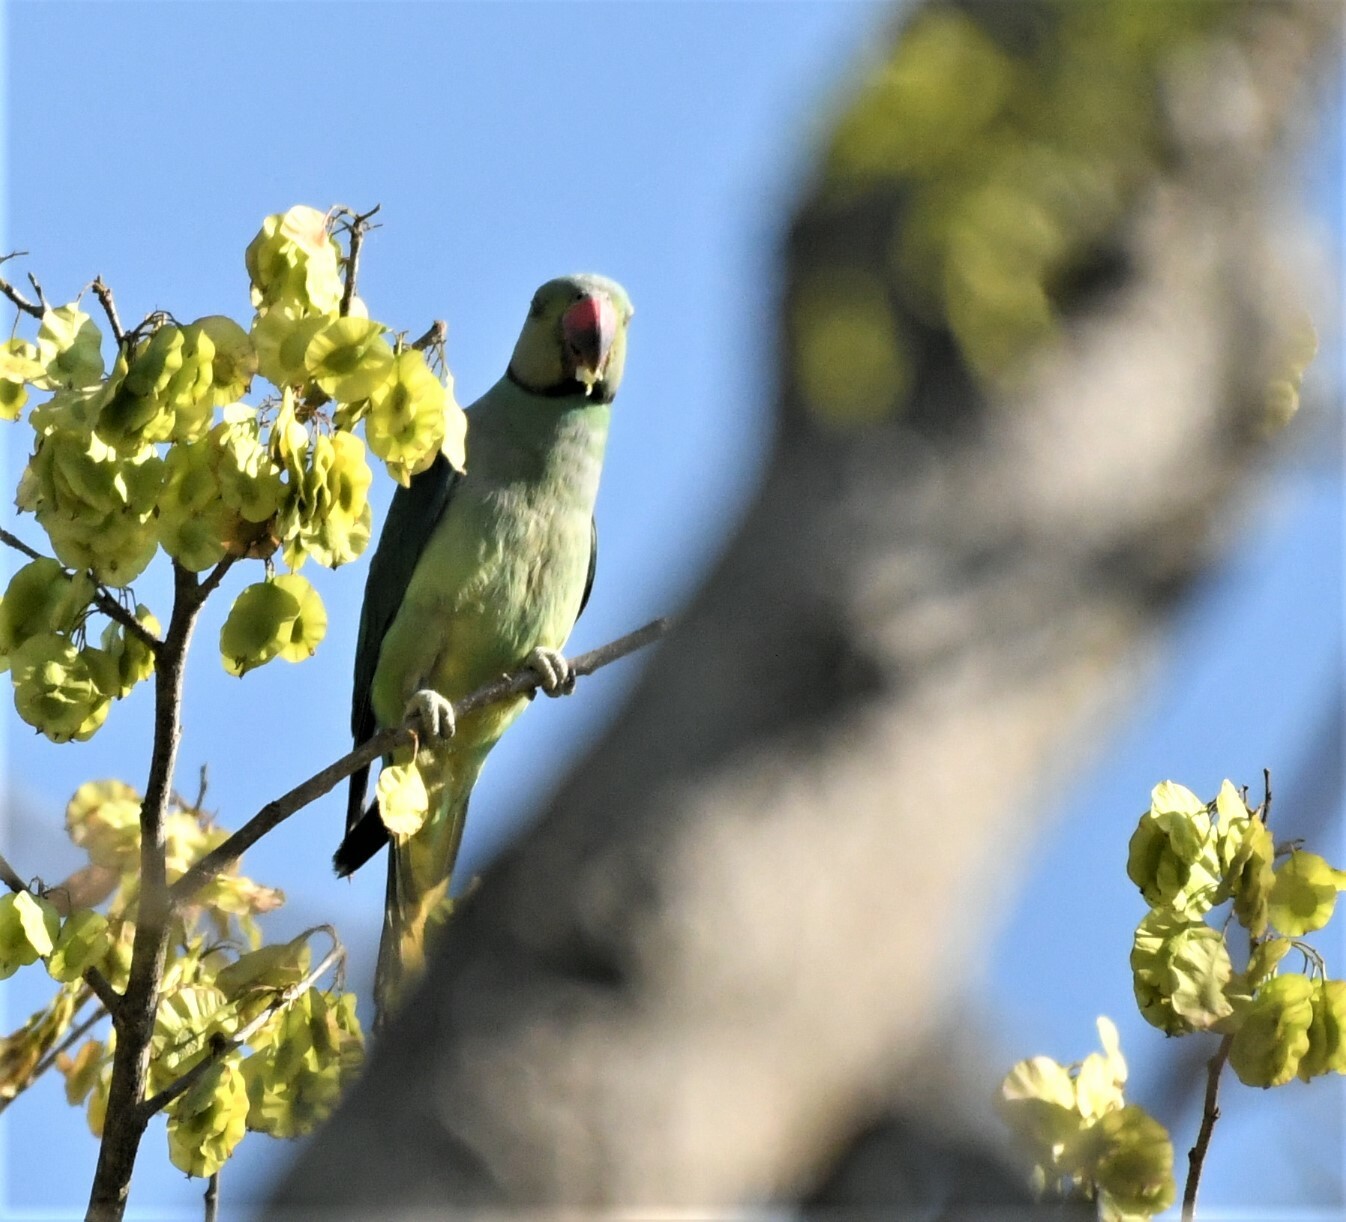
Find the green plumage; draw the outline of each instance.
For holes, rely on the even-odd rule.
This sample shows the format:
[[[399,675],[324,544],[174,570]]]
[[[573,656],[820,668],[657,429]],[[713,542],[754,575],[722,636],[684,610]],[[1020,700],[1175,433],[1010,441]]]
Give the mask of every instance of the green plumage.
[[[595,556],[593,516],[613,398],[621,375],[630,304],[620,286],[597,277],[573,277],[544,284],[535,298],[507,374],[469,409],[467,474],[454,473],[443,459],[396,493],[368,577],[356,657],[351,726],[357,743],[403,720],[409,700],[423,689],[454,702],[493,678],[522,666],[535,648],[561,650],[587,598]],[[528,702],[522,697],[464,716],[451,737],[423,745],[417,761],[430,793],[430,814],[423,829],[391,847],[385,923],[376,989],[381,1012],[419,967],[427,925],[442,908],[461,838],[470,792],[489,750]],[[347,837],[337,855],[338,871],[348,874],[376,849],[385,835],[376,809],[362,812],[366,776],[352,777]]]

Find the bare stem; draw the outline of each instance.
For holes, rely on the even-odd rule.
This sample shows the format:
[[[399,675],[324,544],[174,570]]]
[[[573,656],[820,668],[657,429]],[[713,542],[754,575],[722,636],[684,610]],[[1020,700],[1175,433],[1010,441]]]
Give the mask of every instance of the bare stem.
[[[345,210],[346,218],[344,226],[349,235],[349,253],[346,260],[345,277],[342,297],[339,306],[339,315],[343,317],[348,316],[357,288],[359,258],[364,238],[371,227],[369,223],[371,218],[380,211],[381,205],[377,204],[367,212],[360,214]]]
[[[204,1205],[204,1222],[217,1222],[219,1205],[220,1172],[217,1171],[209,1177],[203,1197]]]
[[[87,1217],[98,1222],[119,1222],[124,1213],[138,1149],[148,1121],[142,1107],[147,1076],[150,1046],[162,979],[172,909],[166,878],[165,824],[180,736],[180,716],[186,653],[207,590],[195,574],[174,563],[174,608],[155,672],[156,701],[153,745],[149,773],[141,807],[140,896],[127,991],[113,1011],[117,1041],[109,1090],[106,1119]]]
[[[26,884],[2,854],[0,854],[0,880],[11,892],[16,893],[27,890]]]
[[[384,730],[267,805],[213,851],[204,856],[173,884],[169,894],[174,905],[182,903],[241,856],[247,849],[289,817],[328,792],[359,769],[416,741],[415,732],[406,725]],[[669,620],[661,618],[594,650],[570,659],[575,676],[585,676],[656,641],[670,629]],[[487,705],[539,688],[542,678],[531,668],[524,667],[479,688],[453,705],[456,720]]]
[[[448,326],[444,320],[435,320],[425,332],[408,346],[414,350],[421,351],[444,344],[447,338]]]
[[[92,291],[102,307],[107,318],[115,341],[119,347],[124,343],[125,333],[119,318],[112,292],[110,288],[99,275],[93,282],[91,286]]]
[[[27,298],[7,281],[0,279],[0,293],[4,296],[21,311],[39,319],[43,318],[44,310],[43,305],[39,302],[32,301]],[[26,253],[27,252],[12,252],[0,257],[0,264]]]
[[[1193,1222],[1200,1176],[1215,1124],[1220,1114],[1218,1106],[1218,1092],[1221,1073],[1228,1058],[1233,1039],[1233,1035],[1226,1035],[1222,1039],[1215,1053],[1209,1061],[1201,1124],[1196,1142],[1189,1152],[1189,1169],[1184,1191],[1181,1222]]]

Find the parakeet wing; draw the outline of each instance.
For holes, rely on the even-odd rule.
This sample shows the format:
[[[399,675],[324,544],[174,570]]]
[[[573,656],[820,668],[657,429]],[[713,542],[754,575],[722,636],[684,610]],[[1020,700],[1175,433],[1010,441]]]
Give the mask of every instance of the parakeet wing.
[[[590,598],[595,578],[598,552],[598,540],[596,522],[596,518],[591,518],[591,547],[585,584],[576,620],[582,615]]]
[[[413,477],[408,487],[397,487],[368,574],[358,634],[355,660],[351,720],[352,735],[357,746],[372,737],[376,728],[371,699],[371,689],[383,639],[402,604],[405,592],[425,546],[447,507],[459,475],[441,453],[429,469]],[[348,808],[348,828],[358,820],[362,811],[368,769],[353,775]]]

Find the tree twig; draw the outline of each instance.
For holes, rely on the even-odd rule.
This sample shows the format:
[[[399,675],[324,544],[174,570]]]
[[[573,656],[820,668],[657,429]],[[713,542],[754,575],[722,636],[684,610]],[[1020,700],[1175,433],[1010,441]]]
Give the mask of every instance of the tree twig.
[[[121,1012],[124,999],[122,994],[118,993],[98,968],[89,966],[82,974],[83,981],[116,1022]]]
[[[203,1196],[204,1206],[204,1222],[217,1222],[219,1205],[220,1172],[216,1171],[208,1178],[207,1185]]]
[[[416,734],[407,725],[386,729],[268,804],[214,850],[202,857],[170,887],[170,898],[175,905],[182,904],[219,873],[239,858],[247,849],[289,817],[322,796],[359,769],[416,741]],[[661,618],[594,650],[570,659],[576,677],[588,675],[656,641],[670,629],[669,620]],[[497,701],[538,689],[542,679],[533,669],[525,667],[486,684],[453,704],[455,720]]]
[[[140,1116],[145,1122],[188,1090],[226,1056],[242,1047],[281,1009],[309,990],[331,967],[345,956],[344,947],[334,939],[334,945],[313,970],[301,980],[279,992],[263,1010],[231,1036],[226,1038],[217,1037],[208,1054],[173,1082],[140,1105]]]
[[[447,338],[448,326],[444,320],[435,320],[426,331],[426,332],[408,345],[412,350],[424,351],[428,348],[444,344]]]
[[[41,284],[31,271],[27,273],[27,278],[37,296],[37,304],[44,315],[50,308],[46,298]]]
[[[349,235],[349,252],[346,259],[345,278],[342,297],[339,306],[339,315],[343,317],[347,316],[356,293],[360,252],[364,238],[370,227],[369,220],[380,211],[381,204],[377,204],[366,213],[358,214],[348,209],[344,210],[346,217],[345,227]]]
[[[1215,1054],[1209,1060],[1202,1118],[1196,1142],[1189,1152],[1189,1169],[1184,1191],[1181,1222],[1193,1222],[1200,1176],[1215,1124],[1220,1114],[1218,1106],[1218,1093],[1221,1074],[1228,1057],[1233,1040],[1232,1034],[1223,1036]]]
[[[28,299],[6,280],[0,278],[0,292],[21,311],[39,319],[43,317],[44,312],[43,305]],[[0,264],[27,253],[19,251],[0,256]]]
[[[28,889],[26,884],[13,868],[4,856],[0,853],[0,880],[14,894]]]
[[[100,275],[92,282],[91,289],[103,309],[108,320],[113,337],[118,346],[122,346],[125,340],[125,333],[119,318],[112,292],[110,288]]]

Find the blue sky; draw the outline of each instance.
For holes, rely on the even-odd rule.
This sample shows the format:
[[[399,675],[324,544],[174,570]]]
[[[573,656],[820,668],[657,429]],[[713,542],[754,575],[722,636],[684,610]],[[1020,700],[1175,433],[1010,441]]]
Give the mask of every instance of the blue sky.
[[[249,311],[241,252],[263,216],[297,202],[384,207],[362,264],[361,291],[376,318],[417,332],[438,316],[450,321],[448,355],[464,403],[498,378],[533,288],[546,277],[583,268],[622,279],[638,307],[599,505],[602,559],[593,600],[573,644],[584,649],[676,607],[723,541],[759,467],[769,415],[778,251],[787,209],[819,132],[888,11],[867,3],[411,3],[407,4],[19,3],[5,12],[3,249],[26,249],[52,300],[68,300],[97,273],[114,286],[124,319],[164,306],[180,317]],[[1289,798],[1315,710],[1340,686],[1341,492],[1337,454],[1315,465],[1287,461],[1225,571],[1182,613],[1151,691],[1078,785],[1057,795],[1064,821],[990,959],[987,1002],[997,1011],[995,1065],[1041,1051],[1069,1060],[1091,1050],[1096,1012],[1118,1018],[1140,1089],[1152,1083],[1166,1045],[1133,1014],[1125,955],[1140,910],[1117,857],[1153,782],[1168,775],[1211,793],[1227,771],[1251,782],[1269,763]],[[189,673],[181,771],[184,787],[209,763],[210,803],[230,826],[346,749],[350,666],[365,563],[318,579],[331,619],[327,641],[303,668],[274,663],[241,682],[223,675],[214,646],[227,599],[206,610]],[[2,835],[22,872],[58,878],[75,860],[60,830],[60,811],[81,779],[114,775],[143,784],[151,693],[142,687],[87,746],[53,748],[4,711],[11,813]],[[575,701],[538,703],[496,750],[475,796],[463,868],[478,867],[515,828],[622,696],[638,665],[629,662],[585,683]],[[336,796],[297,817],[248,855],[247,872],[290,893],[277,934],[333,919],[353,951],[353,980],[368,978],[382,905],[381,871],[339,884],[326,867],[345,808]],[[62,1216],[83,1208],[96,1147],[49,1080],[0,1122],[0,1215]],[[1329,1132],[1341,1148],[1341,1094],[1334,1083],[1258,1096],[1229,1093],[1205,1197],[1231,1206],[1250,1200],[1249,1150],[1274,1164],[1275,1202],[1307,1187],[1285,1133]],[[200,1187],[168,1168],[158,1125],[144,1148],[134,1197],[137,1215],[198,1209]],[[251,1136],[225,1177],[225,1202],[241,1203],[287,1151],[281,1144]],[[38,1002],[41,980],[6,985],[5,1016],[12,1027]],[[1340,212],[1330,188],[1337,156],[1320,158],[1313,191],[1323,214]],[[136,585],[141,599],[167,607],[163,573]],[[5,456],[11,487],[27,448],[19,439]],[[378,483],[376,519],[391,490]]]

